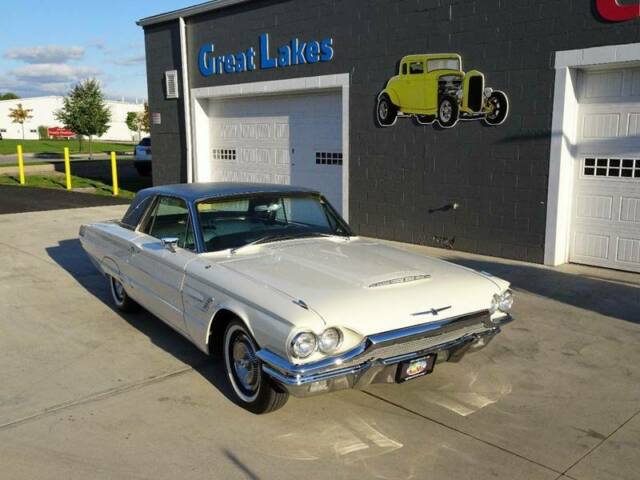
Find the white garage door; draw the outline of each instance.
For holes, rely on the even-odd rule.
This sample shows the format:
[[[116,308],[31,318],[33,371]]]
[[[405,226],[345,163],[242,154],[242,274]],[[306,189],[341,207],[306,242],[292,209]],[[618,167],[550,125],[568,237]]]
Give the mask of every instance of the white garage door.
[[[342,211],[342,117],[341,95],[338,91],[323,93],[237,98],[210,102],[209,109],[210,124],[211,174],[213,181],[251,182],[264,183],[289,184],[317,189],[325,195],[338,211]]]
[[[579,75],[579,97],[580,103],[577,154],[572,221],[570,260],[574,262],[640,272],[640,69],[621,69],[605,71],[584,72]]]

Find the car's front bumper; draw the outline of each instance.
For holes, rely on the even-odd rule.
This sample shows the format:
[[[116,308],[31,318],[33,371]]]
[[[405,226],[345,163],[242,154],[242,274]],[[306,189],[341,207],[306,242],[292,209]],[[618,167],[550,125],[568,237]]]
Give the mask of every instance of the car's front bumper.
[[[268,350],[260,350],[257,354],[262,362],[263,371],[292,395],[302,397],[350,388],[361,388],[374,383],[395,383],[399,363],[437,352],[437,362],[450,361],[459,361],[466,353],[481,350],[500,332],[501,326],[513,320],[509,314],[496,320],[491,320],[488,311],[483,311],[448,319],[391,331],[369,336],[358,346],[337,356],[302,365],[295,365]]]

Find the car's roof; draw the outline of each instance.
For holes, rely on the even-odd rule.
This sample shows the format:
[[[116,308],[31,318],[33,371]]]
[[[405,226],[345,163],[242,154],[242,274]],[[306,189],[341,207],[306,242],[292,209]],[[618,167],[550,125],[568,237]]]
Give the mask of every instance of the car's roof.
[[[209,182],[205,183],[192,183],[176,184],[157,186],[141,190],[137,196],[163,195],[176,196],[183,198],[188,201],[195,201],[207,198],[219,198],[249,195],[265,193],[270,194],[276,194],[283,193],[287,194],[296,193],[313,193],[318,194],[319,192],[308,188],[288,185],[249,183],[219,182]]]
[[[414,54],[408,55],[402,58],[402,61],[406,61],[417,60],[417,61],[427,59],[443,59],[450,58],[454,57],[458,59],[462,59],[460,55],[456,53],[441,53],[437,54]]]

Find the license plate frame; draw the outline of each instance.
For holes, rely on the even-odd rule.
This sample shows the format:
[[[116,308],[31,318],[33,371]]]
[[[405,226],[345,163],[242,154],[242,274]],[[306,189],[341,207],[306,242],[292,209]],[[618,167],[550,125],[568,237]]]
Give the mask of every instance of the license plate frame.
[[[396,383],[403,383],[432,373],[434,369],[437,357],[437,353],[433,353],[399,363],[396,375]]]

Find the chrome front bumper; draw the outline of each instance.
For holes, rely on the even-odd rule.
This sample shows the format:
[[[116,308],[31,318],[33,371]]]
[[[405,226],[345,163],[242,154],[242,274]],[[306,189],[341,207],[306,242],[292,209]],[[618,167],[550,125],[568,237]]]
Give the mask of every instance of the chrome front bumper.
[[[353,349],[337,356],[302,365],[295,365],[268,350],[261,350],[256,354],[262,362],[263,371],[284,389],[294,396],[303,397],[350,388],[361,388],[374,383],[395,383],[399,363],[437,352],[437,362],[450,361],[457,362],[467,353],[482,349],[499,333],[501,326],[512,321],[512,317],[508,315],[492,321],[487,310],[462,316],[386,332],[367,337],[362,343]]]

